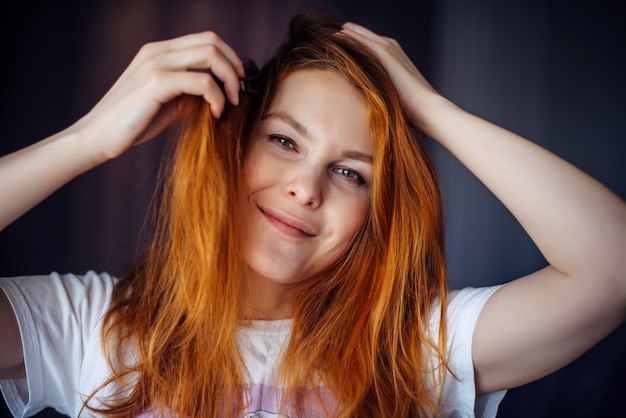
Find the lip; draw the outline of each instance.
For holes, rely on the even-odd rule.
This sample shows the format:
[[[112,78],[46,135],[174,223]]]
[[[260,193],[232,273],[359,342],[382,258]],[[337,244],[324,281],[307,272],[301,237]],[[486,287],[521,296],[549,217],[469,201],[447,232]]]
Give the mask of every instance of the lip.
[[[299,238],[309,238],[314,237],[317,235],[315,230],[305,222],[277,210],[268,208],[259,207],[258,208],[260,211],[269,222],[280,231],[289,236]]]

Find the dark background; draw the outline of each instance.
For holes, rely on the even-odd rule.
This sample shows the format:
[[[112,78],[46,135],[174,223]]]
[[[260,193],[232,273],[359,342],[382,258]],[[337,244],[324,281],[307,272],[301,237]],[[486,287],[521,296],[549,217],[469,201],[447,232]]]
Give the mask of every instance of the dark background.
[[[626,104],[626,8],[623,1],[455,1],[305,1],[100,0],[94,1],[26,1],[0,5],[2,20],[2,113],[0,154],[11,152],[61,130],[89,111],[144,43],[207,29],[215,30],[242,55],[264,61],[283,37],[289,17],[297,11],[311,8],[324,9],[397,39],[433,85],[460,106],[535,141],[583,169],[626,199]],[[159,138],[79,177],[0,233],[0,275],[45,274],[52,271],[82,273],[90,269],[121,275],[130,262],[152,190],[164,139]],[[545,261],[515,220],[490,193],[443,149],[427,143],[441,176],[446,208],[450,287],[481,286],[505,282],[544,266]],[[499,417],[624,417],[623,396],[626,385],[626,326],[622,326],[588,353],[564,369],[540,381],[510,391],[500,407]],[[9,414],[0,404],[0,417]]]

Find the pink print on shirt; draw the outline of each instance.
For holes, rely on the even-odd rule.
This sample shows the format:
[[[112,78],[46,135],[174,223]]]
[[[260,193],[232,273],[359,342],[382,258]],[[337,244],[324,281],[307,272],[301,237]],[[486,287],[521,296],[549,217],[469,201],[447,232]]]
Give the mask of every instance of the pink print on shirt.
[[[282,397],[284,394],[284,389],[274,387],[260,384],[247,384],[248,389],[249,403],[245,411],[239,416],[242,418],[292,418],[297,416],[294,408],[287,405],[287,411],[278,412],[281,408]],[[329,412],[332,416],[334,410],[336,413],[336,403],[334,399],[323,386],[318,388],[319,392],[319,398],[315,391],[310,389],[296,389],[294,395],[302,401],[302,409],[301,413],[305,416],[324,416]],[[154,411],[148,410],[135,418],[155,418]],[[166,411],[163,418],[172,418],[174,415]]]

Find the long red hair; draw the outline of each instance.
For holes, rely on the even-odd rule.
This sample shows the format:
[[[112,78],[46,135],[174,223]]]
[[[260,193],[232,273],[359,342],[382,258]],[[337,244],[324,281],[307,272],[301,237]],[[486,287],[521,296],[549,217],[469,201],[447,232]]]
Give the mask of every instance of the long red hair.
[[[191,417],[235,415],[246,408],[245,368],[236,342],[237,329],[242,326],[241,289],[241,265],[237,208],[240,175],[252,129],[268,108],[282,80],[297,69],[312,68],[337,72],[351,82],[365,96],[375,143],[371,208],[364,225],[345,254],[334,265],[298,286],[292,332],[280,368],[281,387],[287,387],[284,404],[297,411],[301,406],[297,392],[302,388],[315,390],[321,381],[332,394],[339,410],[327,410],[330,416],[423,416],[437,414],[441,384],[446,369],[445,328],[446,282],[442,209],[437,180],[431,163],[408,122],[392,80],[370,50],[339,32],[340,25],[327,16],[304,14],[293,18],[288,39],[259,71],[249,67],[252,88],[240,107],[229,107],[222,121],[214,121],[206,104],[199,99],[176,141],[176,149],[165,167],[151,243],[146,255],[117,283],[102,333],[105,351],[114,375],[101,388],[115,382],[123,392],[96,405],[97,391],[86,403],[88,409],[108,416],[133,417],[148,409]],[[434,303],[441,303],[439,335],[429,335],[430,314]]]

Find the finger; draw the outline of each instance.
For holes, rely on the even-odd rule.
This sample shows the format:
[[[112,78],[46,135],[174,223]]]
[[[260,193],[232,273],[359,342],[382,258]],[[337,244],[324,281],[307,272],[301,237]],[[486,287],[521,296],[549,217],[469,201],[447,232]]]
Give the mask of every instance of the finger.
[[[376,41],[380,39],[380,35],[379,35],[368,29],[363,26],[357,24],[352,22],[346,22],[343,26],[343,30],[354,34],[358,34],[364,37],[373,41]]]
[[[238,79],[245,77],[245,71],[243,63],[239,56],[230,45],[221,39],[218,35],[213,32],[203,33],[204,36],[208,37],[209,42],[217,47],[223,55],[230,63],[236,72]],[[229,91],[229,98],[233,104],[237,105],[239,100],[239,91],[241,87],[240,83],[238,81],[237,85],[231,84],[227,84],[227,86],[231,86],[232,91]],[[226,80],[222,79],[223,83]]]
[[[359,42],[364,45],[368,46],[378,53],[380,55],[379,49],[383,46],[383,40],[377,35],[365,28],[354,24],[345,24],[343,28],[339,33],[340,35],[347,36]]]
[[[235,69],[238,77],[245,77],[245,72],[243,63],[239,56],[231,46],[216,35],[217,38],[215,44],[229,61]]]
[[[188,115],[193,106],[193,102],[190,95],[181,96],[163,106],[146,130],[140,136],[134,144],[137,145],[145,142],[155,137],[161,133],[166,129],[179,121],[183,118]]]
[[[237,78],[245,76],[244,66],[235,51],[214,32],[200,32],[163,41],[153,42],[144,45],[127,68],[105,95],[104,99],[121,84],[143,67],[148,69],[161,68],[152,61],[167,62],[167,58],[161,58],[177,51],[192,50],[203,46],[208,49],[213,48],[220,51],[222,56],[231,64]],[[196,69],[211,69],[211,63],[206,61],[202,65],[202,57],[196,57],[194,62],[193,54],[187,57],[188,62],[182,62],[166,65],[162,68],[176,68],[177,64],[181,70]],[[222,70],[221,72],[229,100],[235,105],[239,100],[239,81],[234,85],[233,77],[228,75]]]
[[[154,55],[171,51],[181,50],[206,45],[213,45],[219,49],[223,55],[232,65],[235,69],[239,77],[244,77],[245,73],[243,64],[237,53],[220,37],[215,32],[207,31],[183,36],[169,40],[155,43]]]
[[[214,45],[200,45],[180,50],[174,50],[152,59],[152,66],[157,68],[169,71],[207,70],[218,78],[224,85],[225,92],[229,100],[232,104],[237,105],[239,100],[239,88],[240,90],[239,76],[237,70],[232,63],[223,53],[221,49]]]
[[[400,48],[398,43],[394,39],[378,35],[363,27],[353,24],[348,27],[344,27],[340,33],[341,34],[351,37],[357,41],[371,48],[374,53],[375,53],[385,62],[385,58]]]
[[[210,36],[206,33],[195,33],[171,39],[151,42],[147,43],[142,46],[129,66],[129,70],[136,67],[155,57],[165,54],[171,51],[187,49],[196,46],[210,43]]]
[[[165,71],[153,76],[149,83],[154,85],[158,85],[160,90],[155,97],[158,102],[165,106],[173,100],[178,98],[184,94],[197,96],[201,96],[209,103],[212,115],[216,118],[219,118],[224,108],[225,102],[225,98],[223,93],[217,83],[210,74],[195,72],[178,72],[180,71],[169,72]]]
[[[212,115],[217,119],[221,118],[225,105],[225,101],[226,99],[223,92],[215,80],[211,75],[203,73],[187,73],[190,79],[190,81],[194,86],[198,85],[201,90],[201,96],[209,103]],[[230,103],[238,104],[238,93],[236,93],[236,99]]]
[[[201,45],[209,44],[215,37],[209,32],[200,32],[186,35],[166,40],[150,42],[143,45],[128,66],[116,81],[110,90],[103,97],[107,97],[116,86],[123,83],[127,79],[139,68],[152,60],[169,52],[173,51],[186,49]]]
[[[373,39],[370,37],[366,36],[359,32],[353,30],[345,27],[337,34],[341,35],[346,36],[361,43],[362,44],[370,47],[376,50],[380,43],[377,39]]]

